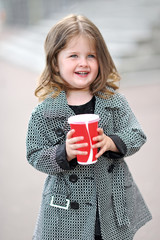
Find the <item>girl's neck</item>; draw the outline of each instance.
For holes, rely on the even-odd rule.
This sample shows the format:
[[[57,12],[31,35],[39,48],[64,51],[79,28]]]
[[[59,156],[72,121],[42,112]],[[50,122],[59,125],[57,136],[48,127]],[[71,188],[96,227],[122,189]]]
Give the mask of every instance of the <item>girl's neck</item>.
[[[92,99],[93,95],[87,90],[88,91],[84,90],[75,90],[77,91],[73,90],[74,91],[70,90],[68,91],[67,92],[67,101],[69,105],[82,105],[88,102]]]

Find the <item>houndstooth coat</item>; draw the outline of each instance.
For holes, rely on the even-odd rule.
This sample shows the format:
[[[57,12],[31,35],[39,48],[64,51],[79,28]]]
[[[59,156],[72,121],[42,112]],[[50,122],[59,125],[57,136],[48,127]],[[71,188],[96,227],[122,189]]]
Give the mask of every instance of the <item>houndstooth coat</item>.
[[[48,175],[45,182],[40,210],[33,238],[35,240],[94,240],[94,235],[97,203],[99,212],[102,237],[105,240],[131,240],[138,229],[151,219],[151,215],[133,179],[124,159],[110,159],[104,155],[99,158],[96,164],[85,166],[67,162],[65,167],[61,163],[66,156],[60,155],[60,149],[64,147],[66,135],[70,128],[67,122],[68,117],[75,114],[67,103],[65,92],[62,91],[59,96],[54,99],[50,97],[45,100],[36,107],[32,113],[29,123],[27,138],[27,159],[32,166]],[[94,113],[100,116],[99,127],[103,128],[105,135],[117,135],[125,143],[127,151],[125,157],[133,154],[138,151],[145,142],[146,138],[140,127],[125,98],[121,94],[117,93],[108,99],[104,99],[96,97],[95,109]]]

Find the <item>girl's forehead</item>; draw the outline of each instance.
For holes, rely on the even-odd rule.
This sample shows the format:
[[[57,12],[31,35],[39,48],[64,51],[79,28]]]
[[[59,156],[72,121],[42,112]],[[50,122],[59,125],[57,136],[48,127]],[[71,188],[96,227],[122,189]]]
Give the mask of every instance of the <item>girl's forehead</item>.
[[[68,48],[69,49],[78,47],[80,44],[84,44],[89,46],[90,49],[94,49],[94,50],[96,49],[95,44],[95,40],[92,38],[88,36],[80,35],[76,35],[78,36],[75,36],[68,40],[67,45],[66,43],[66,48]]]

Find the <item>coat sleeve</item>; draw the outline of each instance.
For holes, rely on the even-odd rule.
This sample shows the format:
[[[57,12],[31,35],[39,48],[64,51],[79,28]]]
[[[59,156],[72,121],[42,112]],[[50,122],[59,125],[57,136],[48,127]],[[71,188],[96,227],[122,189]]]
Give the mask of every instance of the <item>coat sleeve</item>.
[[[50,141],[47,136],[47,129],[42,114],[37,111],[34,111],[31,116],[30,120],[29,120],[27,136],[26,140],[27,158],[28,162],[35,168],[40,171],[50,175],[68,170],[70,170],[76,167],[76,165],[75,160],[70,162],[67,161],[66,156],[65,147],[65,143],[61,143],[64,142],[64,137],[63,135],[63,140],[59,138],[53,140],[53,142]]]
[[[116,113],[114,117],[114,134],[118,136],[123,142],[126,146],[126,151],[125,156],[129,156],[137,152],[146,141],[146,137],[143,131],[142,130],[140,125],[137,120],[128,103],[126,99],[123,95],[119,94],[118,95],[119,101],[121,102],[121,106],[115,110]]]

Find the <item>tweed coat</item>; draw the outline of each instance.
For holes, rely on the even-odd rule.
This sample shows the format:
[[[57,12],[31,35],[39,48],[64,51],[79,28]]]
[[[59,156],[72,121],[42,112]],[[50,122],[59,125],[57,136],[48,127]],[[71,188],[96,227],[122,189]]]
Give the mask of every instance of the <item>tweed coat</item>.
[[[151,219],[151,215],[135,183],[124,159],[125,158],[115,159],[111,159],[104,155],[99,158],[96,164],[84,166],[66,162],[66,167],[62,167],[61,160],[64,161],[65,156],[61,156],[59,149],[64,147],[66,135],[70,128],[67,122],[67,118],[75,114],[68,105],[65,92],[62,91],[59,96],[55,98],[49,97],[37,106],[33,111],[29,122],[27,138],[27,158],[30,164],[38,170],[48,175],[45,182],[40,210],[33,238],[35,240],[94,240],[94,235],[97,203],[99,212],[102,237],[105,240],[131,240],[138,229]],[[116,92],[113,96],[108,99],[103,99],[96,96],[95,109],[94,113],[100,115],[99,127],[103,128],[105,135],[116,135],[123,141],[126,146],[126,152],[125,157],[133,154],[139,150],[141,146],[145,143],[146,137],[141,128],[127,102],[124,96]]]

